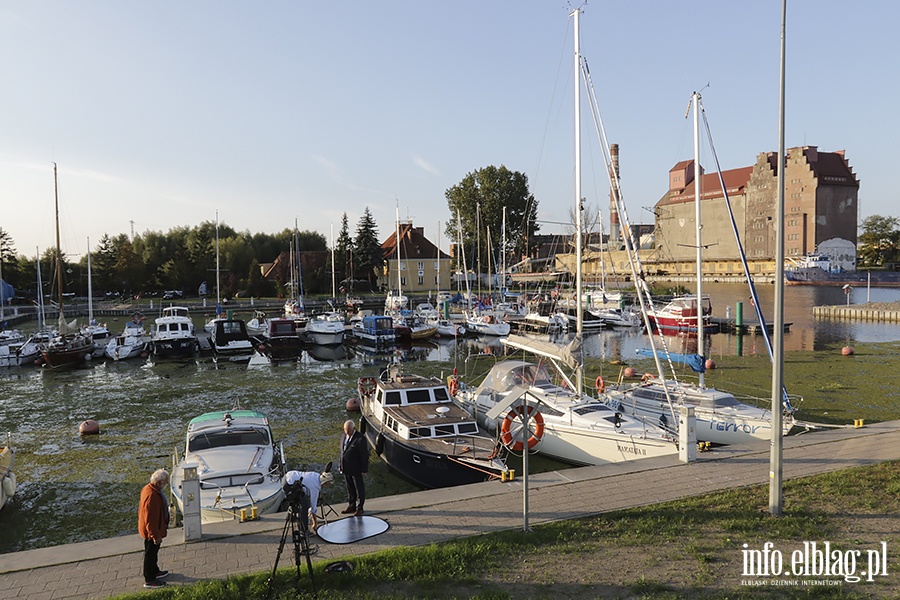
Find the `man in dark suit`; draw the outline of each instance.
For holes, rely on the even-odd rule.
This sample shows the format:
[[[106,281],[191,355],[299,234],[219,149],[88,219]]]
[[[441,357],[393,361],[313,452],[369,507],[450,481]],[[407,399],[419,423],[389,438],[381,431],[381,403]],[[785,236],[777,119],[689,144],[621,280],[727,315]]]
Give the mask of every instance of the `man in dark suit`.
[[[364,475],[367,473],[368,467],[369,449],[364,435],[357,430],[352,420],[347,420],[344,424],[343,433],[341,437],[341,452],[339,466],[340,471],[344,474],[348,492],[348,506],[342,513],[360,516],[364,513],[365,491]]]

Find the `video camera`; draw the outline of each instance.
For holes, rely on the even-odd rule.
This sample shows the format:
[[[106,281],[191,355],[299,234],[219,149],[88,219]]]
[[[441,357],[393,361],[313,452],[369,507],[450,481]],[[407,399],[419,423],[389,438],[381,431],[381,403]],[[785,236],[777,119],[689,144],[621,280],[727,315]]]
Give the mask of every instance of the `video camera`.
[[[285,500],[290,510],[296,511],[300,514],[305,517],[310,507],[309,491],[302,482],[302,477],[291,477],[297,472],[289,472],[285,477],[282,484],[282,488],[285,496]]]

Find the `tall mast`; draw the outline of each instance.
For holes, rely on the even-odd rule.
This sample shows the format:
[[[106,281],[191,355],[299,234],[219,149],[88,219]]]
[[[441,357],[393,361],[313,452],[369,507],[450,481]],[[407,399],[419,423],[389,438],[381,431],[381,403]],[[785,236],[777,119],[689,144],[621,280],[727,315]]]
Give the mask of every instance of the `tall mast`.
[[[692,95],[692,99],[694,111],[694,164],[695,198],[696,248],[696,254],[697,282],[696,286],[697,320],[697,333],[698,347],[697,352],[700,356],[704,356],[704,325],[702,283],[702,233],[701,210],[701,181],[702,171],[700,163],[699,121],[700,99],[700,93],[695,91]],[[704,372],[701,368],[699,375],[699,386],[704,388]]]
[[[401,259],[401,251],[400,247],[401,243],[400,230],[399,203],[397,201],[396,210],[396,231],[397,253],[397,269],[398,295],[397,302],[400,303],[402,295]],[[402,309],[402,305],[397,307]]]
[[[221,311],[220,288],[220,274],[219,251],[219,228],[218,211],[216,211],[216,280],[217,302],[217,313]]]
[[[334,227],[331,223],[331,245],[332,285],[332,298],[336,298],[335,275],[335,250]]]
[[[574,17],[574,98],[575,155],[575,200],[576,234],[575,238],[576,246],[576,288],[575,292],[576,306],[576,337],[580,340],[583,333],[582,276],[582,199],[581,176],[581,140],[580,117],[581,94],[580,17],[580,8],[573,11]],[[579,398],[583,392],[583,367],[580,360],[576,370],[576,391]]]
[[[59,317],[61,322],[64,322],[63,297],[63,277],[61,248],[59,226],[58,182],[57,173],[57,164],[53,162],[54,174],[55,214],[57,261],[57,275],[58,295]]]
[[[88,280],[88,323],[93,325],[92,293],[92,284],[91,261],[91,251],[89,238],[87,238],[87,258]]]

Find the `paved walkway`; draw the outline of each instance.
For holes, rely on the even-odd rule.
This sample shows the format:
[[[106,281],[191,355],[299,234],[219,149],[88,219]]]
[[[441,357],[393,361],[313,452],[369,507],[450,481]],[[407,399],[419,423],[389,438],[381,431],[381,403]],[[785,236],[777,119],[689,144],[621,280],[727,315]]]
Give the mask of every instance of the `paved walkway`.
[[[718,450],[700,454],[697,463],[683,464],[672,458],[642,460],[627,464],[588,467],[532,475],[529,480],[529,525],[582,517],[750,485],[768,484],[769,476],[769,447],[751,451]],[[335,545],[313,538],[316,563],[402,546],[416,546],[460,537],[524,527],[522,477],[512,482],[491,482],[368,500],[367,514],[383,518],[391,524],[388,532],[354,544]],[[142,541],[136,535],[0,555],[0,598],[39,600],[101,598],[142,590]],[[170,570],[169,585],[179,585],[242,574],[272,570],[285,520],[283,512],[251,523],[204,525],[204,540],[185,544],[180,530],[171,531],[160,552],[161,567]],[[783,475],[786,480],[900,458],[900,421],[869,425],[861,429],[841,428],[784,438]],[[292,546],[289,540],[278,566],[292,567]]]

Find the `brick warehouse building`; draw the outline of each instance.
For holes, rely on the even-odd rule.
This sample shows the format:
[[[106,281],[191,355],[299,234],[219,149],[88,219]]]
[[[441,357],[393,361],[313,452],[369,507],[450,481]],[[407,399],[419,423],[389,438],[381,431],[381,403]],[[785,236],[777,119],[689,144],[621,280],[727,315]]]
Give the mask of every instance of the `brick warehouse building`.
[[[798,258],[815,251],[820,245],[838,242],[841,246],[854,248],[857,242],[859,181],[845,157],[844,151],[822,152],[815,146],[788,148],[786,160],[785,195],[785,259]],[[774,273],[776,204],[777,200],[777,152],[759,154],[754,165],[723,171],[722,175],[752,275],[770,275]],[[669,189],[655,205],[654,248],[639,253],[649,275],[696,277],[696,248],[694,160],[678,162],[669,172]],[[743,271],[730,219],[717,173],[705,173],[701,167],[701,209],[704,275],[742,277]],[[619,274],[630,272],[626,253],[613,251],[605,255],[607,274],[612,266]],[[600,253],[587,252],[585,256],[585,273],[593,273]],[[574,255],[557,255],[557,268],[574,269]],[[855,264],[855,255],[848,258],[848,263]]]

